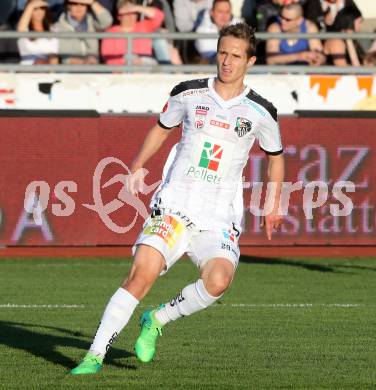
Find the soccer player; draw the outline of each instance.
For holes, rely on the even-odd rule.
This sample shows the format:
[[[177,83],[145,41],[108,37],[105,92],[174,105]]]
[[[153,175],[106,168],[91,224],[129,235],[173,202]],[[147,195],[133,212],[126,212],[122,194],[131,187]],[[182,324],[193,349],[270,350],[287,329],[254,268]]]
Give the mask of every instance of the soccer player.
[[[140,318],[141,332],[135,344],[136,356],[143,362],[150,362],[154,356],[158,337],[166,324],[204,309],[216,302],[231,284],[239,259],[238,237],[241,231],[234,202],[244,166],[246,165],[251,147],[256,138],[268,157],[268,181],[274,182],[276,190],[269,201],[272,207],[264,219],[267,237],[271,239],[273,228],[278,228],[283,218],[277,213],[284,172],[284,163],[276,108],[243,83],[248,70],[255,62],[255,39],[252,29],[245,24],[235,24],[224,28],[220,31],[217,54],[217,76],[213,78],[185,81],[174,87],[156,125],[149,132],[131,168],[133,174],[127,183],[129,191],[136,195],[142,184],[142,175],[137,175],[147,162],[158,150],[173,129],[183,123],[182,136],[162,184],[153,197],[152,213],[146,221],[134,247],[134,261],[127,279],[111,298],[105,310],[91,347],[82,362],[72,370],[71,374],[93,374],[101,369],[106,352],[131,317],[136,307],[148,292],[160,274],[164,273],[186,252],[198,267],[201,277],[195,282],[185,287],[171,300],[155,309],[145,311]]]

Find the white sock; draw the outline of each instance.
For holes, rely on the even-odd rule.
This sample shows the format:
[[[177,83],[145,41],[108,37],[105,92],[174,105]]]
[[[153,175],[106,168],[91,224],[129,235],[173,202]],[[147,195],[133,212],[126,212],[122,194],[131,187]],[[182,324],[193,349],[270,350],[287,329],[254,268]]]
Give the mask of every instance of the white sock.
[[[215,297],[209,294],[205,287],[202,279],[199,279],[198,281],[185,287],[171,302],[166,303],[164,307],[158,310],[155,314],[156,319],[163,325],[167,324],[168,322],[173,321],[183,316],[187,316],[201,310],[205,309],[216,301],[221,296]]]
[[[103,358],[110,347],[118,335],[128,322],[139,302],[135,297],[126,290],[120,287],[111,298],[107,305],[98,328],[94,339],[89,351],[94,354]]]

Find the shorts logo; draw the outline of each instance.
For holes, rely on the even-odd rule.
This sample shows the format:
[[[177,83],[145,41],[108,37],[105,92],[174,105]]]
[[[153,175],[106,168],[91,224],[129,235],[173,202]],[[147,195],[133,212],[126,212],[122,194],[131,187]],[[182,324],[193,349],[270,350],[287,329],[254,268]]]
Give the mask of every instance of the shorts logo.
[[[231,126],[227,123],[222,122],[217,120],[212,119],[210,122],[210,126],[211,125],[225,129],[229,129],[230,127]]]
[[[207,114],[208,110],[209,112],[209,107],[198,105],[196,106],[195,115],[195,127],[197,128],[201,128],[205,125],[205,121]]]
[[[241,117],[237,117],[236,122],[236,126],[234,130],[237,133],[238,137],[242,137],[246,134],[250,132],[252,128],[252,122],[245,118]]]
[[[216,172],[218,169],[220,161],[222,157],[223,152],[223,148],[219,145],[210,143],[211,142],[204,142],[203,148],[201,153],[201,157],[199,163],[199,167],[202,168],[208,169]]]
[[[149,235],[156,235],[162,238],[168,246],[170,248],[172,248],[181,234],[184,228],[183,224],[173,217],[169,215],[163,215],[165,216],[155,217],[151,219],[151,224],[147,226],[144,230],[144,234]]]
[[[225,239],[230,240],[233,242],[235,242],[235,234],[230,231],[223,230],[223,235]]]

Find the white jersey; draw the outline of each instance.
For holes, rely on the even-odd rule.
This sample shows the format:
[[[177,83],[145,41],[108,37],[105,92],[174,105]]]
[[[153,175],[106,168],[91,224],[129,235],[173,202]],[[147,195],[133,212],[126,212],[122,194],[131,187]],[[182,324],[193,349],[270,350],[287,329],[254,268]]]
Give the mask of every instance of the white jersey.
[[[160,115],[159,123],[163,128],[170,129],[177,127],[183,122],[182,137],[178,145],[175,157],[161,186],[154,197],[155,203],[160,206],[184,212],[200,230],[209,230],[227,228],[238,219],[236,215],[239,211],[234,210],[234,200],[253,142],[257,139],[261,147],[266,153],[277,154],[282,153],[282,148],[276,110],[272,104],[247,87],[240,96],[224,101],[213,88],[214,78],[183,82],[176,86],[172,91],[169,99]]]
[[[243,198],[243,180],[241,177],[237,186],[235,197],[234,197],[232,206],[234,211],[234,218],[233,223],[236,230],[240,234],[242,230],[243,220],[244,203]],[[176,157],[177,149],[178,144],[175,144],[171,149],[163,168],[162,177],[161,183],[154,194],[151,200],[150,205],[151,208],[158,207],[158,201],[157,199],[159,191],[163,185],[165,181],[169,171]]]

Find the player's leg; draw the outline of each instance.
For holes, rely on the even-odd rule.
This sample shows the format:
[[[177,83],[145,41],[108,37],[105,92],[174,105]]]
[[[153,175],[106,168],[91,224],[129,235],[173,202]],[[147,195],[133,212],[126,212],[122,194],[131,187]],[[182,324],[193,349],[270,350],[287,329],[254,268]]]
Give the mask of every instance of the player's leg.
[[[190,255],[200,269],[201,273],[201,278],[194,283],[187,286],[170,301],[150,313],[154,326],[160,329],[166,324],[181,317],[190,315],[206,308],[218,300],[229,286],[233,278],[239,257],[239,251],[236,238],[228,235],[223,235],[222,232],[202,232],[192,238],[190,246],[191,251]],[[141,361],[148,362],[152,360],[155,352],[155,345],[148,349],[141,349],[137,355]]]
[[[190,315],[208,307],[219,299],[230,285],[234,275],[235,268],[232,262],[225,258],[216,257],[206,262],[201,269],[201,277],[195,282],[187,286],[172,300],[156,311],[155,316],[162,326],[181,317]]]
[[[106,353],[118,335],[128,322],[140,300],[146,295],[165,266],[164,258],[160,252],[151,246],[139,245],[135,254],[135,258],[128,276],[121,287],[116,291],[107,304],[92,344],[87,354],[81,364],[71,371],[72,374],[88,374],[95,373],[99,371]]]
[[[163,272],[167,271],[182,255],[186,251],[191,233],[186,228],[179,216],[166,214],[155,218],[150,222],[150,226],[144,230],[144,234],[149,236],[151,241],[155,236],[160,243],[159,250],[164,256],[166,267]],[[142,315],[140,320],[141,332],[135,344],[135,351],[138,358],[143,362],[149,362],[153,358],[158,337],[161,335],[161,330],[162,326],[154,316],[155,310],[146,310]]]

